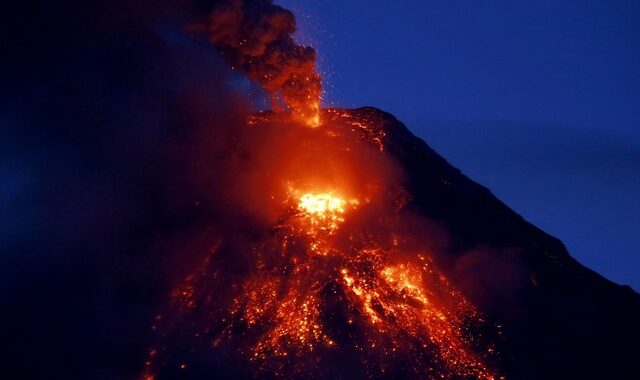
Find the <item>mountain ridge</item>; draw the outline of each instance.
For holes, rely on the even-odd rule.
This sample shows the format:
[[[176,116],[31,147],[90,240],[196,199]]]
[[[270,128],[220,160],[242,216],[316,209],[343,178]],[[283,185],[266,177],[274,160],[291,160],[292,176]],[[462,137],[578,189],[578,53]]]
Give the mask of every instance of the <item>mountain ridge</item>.
[[[413,135],[409,129],[392,115],[372,107],[355,109],[355,113],[373,114],[384,120],[382,128],[386,131],[385,148],[409,173],[409,192],[416,197],[412,205],[428,216],[445,222],[454,240],[463,245],[461,251],[482,243],[500,247],[518,246],[527,269],[534,277],[529,276],[527,287],[523,306],[533,315],[548,319],[547,323],[538,324],[518,318],[511,322],[520,325],[512,336],[523,336],[522,342],[503,349],[518,352],[506,371],[519,378],[555,377],[552,373],[557,372],[558,377],[565,375],[589,378],[617,375],[622,379],[633,372],[633,357],[640,353],[640,330],[637,322],[640,318],[640,295],[627,285],[619,285],[581,264],[571,256],[561,240],[548,234],[528,221],[501,201],[487,188],[474,182],[440,156],[423,140]],[[529,334],[522,334],[527,323],[537,330],[540,338],[546,336],[551,341],[561,342],[560,346],[535,349],[535,359],[521,360],[527,352],[526,339],[537,339]],[[572,329],[575,325],[595,327],[609,331],[581,339],[580,335],[588,333]],[[534,310],[540,307],[546,310],[540,314]],[[509,319],[502,313],[497,313],[501,319]],[[430,197],[424,194],[433,194],[435,188],[438,195]],[[609,313],[620,314],[621,318],[612,317]],[[544,338],[538,341],[542,347]],[[562,306],[563,301],[570,305]],[[564,294],[565,300],[558,293]]]

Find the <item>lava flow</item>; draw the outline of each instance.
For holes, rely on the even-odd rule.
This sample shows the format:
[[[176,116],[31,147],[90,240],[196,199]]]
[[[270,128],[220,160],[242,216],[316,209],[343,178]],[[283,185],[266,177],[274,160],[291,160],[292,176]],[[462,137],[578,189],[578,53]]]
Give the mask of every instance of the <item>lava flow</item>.
[[[235,176],[234,199],[231,207],[243,214],[253,214],[256,221],[251,231],[237,231],[234,237],[223,235],[199,268],[175,289],[172,305],[159,317],[155,327],[162,337],[150,352],[148,374],[164,375],[190,370],[193,376],[211,373],[243,377],[341,377],[349,375],[359,378],[394,376],[421,378],[496,378],[489,366],[494,348],[482,334],[488,323],[435,266],[433,237],[415,233],[421,223],[407,209],[411,196],[403,189],[401,172],[384,151],[384,131],[369,118],[344,110],[325,110],[322,119],[330,122],[316,129],[303,128],[283,115],[264,113],[255,115],[246,126],[248,154],[232,167],[250,167],[256,170]]]

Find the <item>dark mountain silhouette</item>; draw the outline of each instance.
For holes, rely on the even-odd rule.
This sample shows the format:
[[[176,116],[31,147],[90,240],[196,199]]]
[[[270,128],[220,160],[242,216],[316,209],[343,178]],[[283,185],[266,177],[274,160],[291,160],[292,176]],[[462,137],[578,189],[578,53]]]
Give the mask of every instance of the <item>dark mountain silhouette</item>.
[[[511,249],[516,248],[515,254],[495,250],[478,259],[496,262],[495,267],[486,269],[487,262],[472,264],[460,274],[469,277],[457,279],[464,292],[491,318],[504,324],[504,338],[499,349],[503,354],[503,367],[507,377],[523,379],[560,378],[632,378],[637,376],[636,362],[640,354],[640,295],[627,286],[617,285],[582,265],[570,256],[562,242],[529,223],[499,200],[486,188],[466,177],[410,131],[392,115],[373,108],[360,108],[352,112],[357,117],[380,121],[379,125],[385,132],[385,151],[397,159],[408,173],[407,189],[415,200],[409,205],[421,214],[445,223],[459,252],[481,245]],[[527,281],[512,282],[512,274],[505,271],[520,271]],[[458,263],[453,250],[453,267]]]

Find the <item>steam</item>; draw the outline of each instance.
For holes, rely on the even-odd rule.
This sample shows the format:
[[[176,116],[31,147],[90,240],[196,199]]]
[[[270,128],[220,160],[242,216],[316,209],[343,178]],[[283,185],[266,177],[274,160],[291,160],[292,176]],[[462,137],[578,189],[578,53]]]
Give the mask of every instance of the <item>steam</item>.
[[[207,15],[191,25],[191,30],[206,35],[211,43],[215,45],[222,55],[232,67],[241,69],[252,80],[260,84],[270,93],[274,109],[282,108],[283,104],[309,124],[317,125],[320,100],[322,89],[321,78],[316,69],[316,51],[311,47],[298,45],[291,36],[296,30],[296,20],[291,12],[274,4],[272,0],[223,0],[214,4],[212,9]]]

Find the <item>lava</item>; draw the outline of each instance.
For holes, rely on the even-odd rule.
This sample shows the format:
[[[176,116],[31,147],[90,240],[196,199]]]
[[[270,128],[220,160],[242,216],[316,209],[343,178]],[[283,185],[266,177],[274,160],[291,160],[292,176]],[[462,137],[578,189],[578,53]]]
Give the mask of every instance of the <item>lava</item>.
[[[323,120],[332,120],[318,129],[299,128],[294,122],[287,126],[283,115],[256,114],[248,123],[247,130],[259,135],[275,127],[282,139],[289,137],[298,144],[285,143],[275,148],[293,168],[284,168],[278,161],[258,176],[261,180],[248,185],[239,179],[251,193],[272,195],[260,198],[264,208],[276,209],[279,216],[272,226],[246,237],[246,245],[221,244],[207,257],[204,264],[189,276],[173,293],[173,302],[157,326],[166,340],[153,347],[154,357],[149,360],[148,373],[166,373],[172,365],[192,368],[190,355],[181,354],[180,364],[157,360],[159,351],[166,360],[182,350],[171,346],[178,335],[191,346],[229,362],[251,363],[251,376],[299,377],[330,377],[345,373],[345,366],[335,365],[336,357],[348,359],[356,377],[383,377],[387,374],[420,378],[496,378],[488,363],[495,348],[484,340],[482,333],[487,324],[483,317],[438,269],[429,245],[429,235],[415,240],[406,209],[407,194],[382,148],[384,133],[370,120],[344,111],[328,110]],[[256,150],[264,149],[267,154],[256,153],[255,159],[261,162],[271,155],[270,140],[257,137]],[[230,269],[229,261],[242,254],[238,249],[248,250],[240,265],[242,269]],[[308,154],[312,145],[325,155]],[[331,171],[310,170],[312,164]],[[345,180],[358,175],[357,181]]]
[[[356,199],[352,199],[348,201],[331,193],[321,193],[315,194],[311,193],[307,193],[299,196],[298,209],[304,216],[308,223],[306,232],[310,235],[316,236],[319,231],[331,234],[335,233],[341,223],[344,222],[344,215],[348,207],[355,208],[360,202]]]
[[[344,204],[345,202],[342,198],[334,196],[330,193],[326,194],[312,194],[308,193],[300,196],[299,209],[309,215],[316,216],[323,219],[330,218],[336,220],[336,215],[344,213]]]

